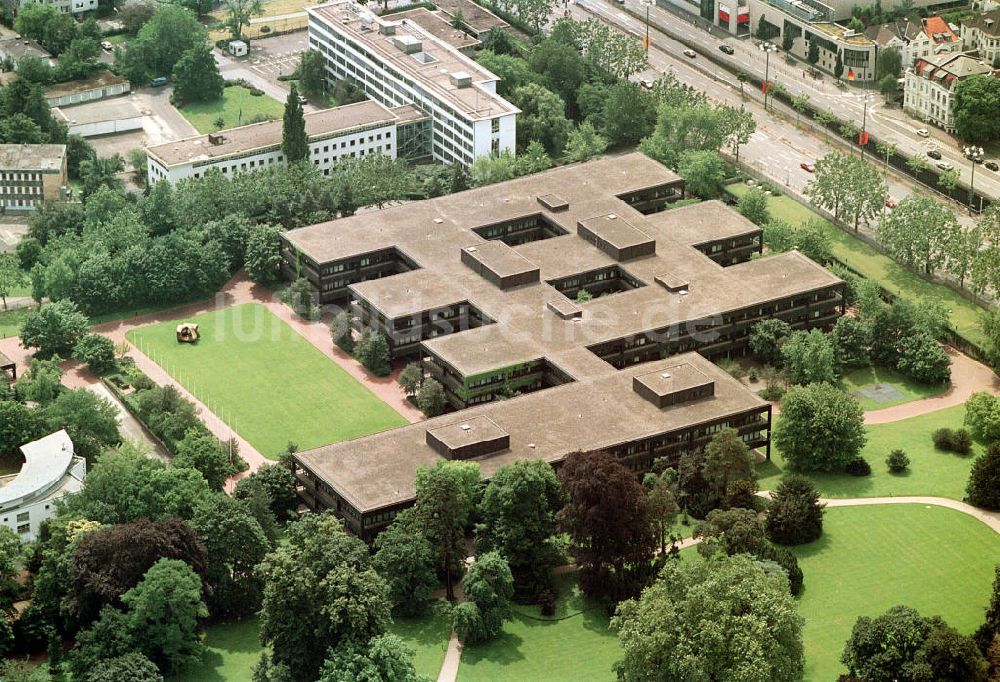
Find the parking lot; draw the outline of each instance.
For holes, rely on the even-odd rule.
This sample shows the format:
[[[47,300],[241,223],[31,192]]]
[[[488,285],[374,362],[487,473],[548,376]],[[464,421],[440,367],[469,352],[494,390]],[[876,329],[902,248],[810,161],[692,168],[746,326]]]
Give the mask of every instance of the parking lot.
[[[306,31],[299,31],[294,33],[261,40],[256,40],[251,43],[249,56],[237,60],[253,72],[270,81],[277,83],[278,75],[290,75],[298,65],[301,53],[306,49],[308,44]]]

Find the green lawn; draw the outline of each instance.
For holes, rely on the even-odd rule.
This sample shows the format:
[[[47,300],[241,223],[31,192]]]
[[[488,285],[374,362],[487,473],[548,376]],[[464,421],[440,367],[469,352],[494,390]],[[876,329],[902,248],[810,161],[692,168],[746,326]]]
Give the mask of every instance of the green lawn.
[[[912,381],[898,372],[885,368],[869,367],[855,370],[843,376],[842,381],[845,389],[852,393],[865,411],[883,409],[904,403],[937,395],[947,390],[948,385],[929,386]],[[902,394],[902,398],[880,402],[872,398],[856,394],[858,390],[871,388],[878,384],[890,385]]]
[[[410,649],[415,651],[414,662],[416,673],[428,676],[431,680],[436,680],[443,662],[447,649],[451,631],[451,622],[446,603],[443,608],[438,608],[430,615],[420,618],[405,618],[394,616],[394,621],[389,628],[390,632],[400,637]]]
[[[823,537],[811,544],[794,548],[804,575],[804,589],[799,598],[799,610],[805,620],[804,637],[806,660],[805,680],[832,681],[843,671],[838,658],[858,616],[878,616],[897,604],[909,605],[925,615],[939,615],[964,634],[971,634],[982,621],[989,598],[997,558],[1000,554],[1000,537],[986,525],[958,511],[915,504],[828,509],[825,515]]]
[[[243,682],[250,679],[253,666],[258,662],[262,648],[258,640],[259,626],[256,617],[237,622],[208,625],[204,640],[207,650],[200,664],[190,666],[181,673],[169,679],[181,682]]]
[[[265,456],[276,456],[291,441],[306,449],[407,424],[406,420],[262,305],[246,304],[189,318],[200,325],[201,339],[197,344],[177,344],[175,337],[176,322],[166,322],[130,331],[127,337],[238,432]]]
[[[981,328],[980,319],[983,309],[945,286],[928,282],[862,241],[826,221],[822,222],[831,239],[833,255],[866,277],[877,282],[886,290],[909,299],[931,299],[941,301],[949,311],[951,323],[955,330],[977,344],[985,344],[986,340]],[[771,216],[785,221],[794,226],[820,218],[817,214],[788,196],[769,196],[769,208]],[[738,198],[749,189],[744,183],[727,186],[727,191]]]
[[[6,338],[19,335],[22,324],[29,310],[22,308],[4,312],[0,312],[0,338]]]
[[[244,125],[257,114],[266,114],[278,120],[283,116],[284,104],[267,95],[253,96],[248,89],[240,86],[232,86],[224,89],[224,93],[221,99],[211,102],[190,103],[179,109],[180,113],[202,134],[213,132],[217,129],[215,122],[221,116],[225,123],[223,128],[230,128]]]
[[[537,607],[515,606],[516,617],[505,625],[503,634],[492,642],[464,647],[458,678],[460,682],[509,680],[519,682],[525,680],[569,681],[598,680],[605,681],[614,679],[612,664],[622,656],[616,634],[608,628],[608,618],[603,608],[580,594],[574,575],[563,575],[556,578],[559,594],[555,619],[541,620]]]
[[[962,500],[973,459],[983,450],[977,443],[969,456],[962,456],[934,449],[930,433],[941,427],[962,428],[965,410],[963,405],[892,423],[867,426],[868,441],[862,453],[872,467],[872,475],[865,477],[856,477],[839,473],[809,473],[824,496],[841,498],[924,495],[945,497]],[[772,461],[757,465],[760,490],[772,490],[778,485],[784,465],[780,452],[772,445]],[[884,460],[894,448],[902,448],[911,460],[909,470],[903,474],[889,474]]]

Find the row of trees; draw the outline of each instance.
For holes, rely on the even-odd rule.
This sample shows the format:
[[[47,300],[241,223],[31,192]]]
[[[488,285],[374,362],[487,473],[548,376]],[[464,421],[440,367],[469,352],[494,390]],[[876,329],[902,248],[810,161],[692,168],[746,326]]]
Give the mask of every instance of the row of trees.
[[[17,63],[18,77],[44,84],[85,78],[101,68],[96,60],[101,52],[100,43],[103,33],[92,16],[78,24],[70,14],[61,12],[53,5],[33,4],[19,11],[13,27],[25,37],[34,39],[59,59],[55,67],[50,67],[48,61],[31,55],[23,57]]]

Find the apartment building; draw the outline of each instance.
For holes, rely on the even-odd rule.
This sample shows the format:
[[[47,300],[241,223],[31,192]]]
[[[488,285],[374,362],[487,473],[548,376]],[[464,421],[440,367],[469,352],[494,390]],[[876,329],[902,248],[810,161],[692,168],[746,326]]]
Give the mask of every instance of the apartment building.
[[[45,61],[51,65],[55,65],[55,60],[50,53],[33,40],[24,37],[7,27],[0,25],[0,60],[10,60],[16,63],[26,56],[36,57]]]
[[[914,66],[906,71],[904,90],[904,110],[910,115],[942,128],[948,132],[955,132],[953,104],[953,99],[955,86],[964,79],[977,75],[986,75],[994,73],[992,67],[981,61],[968,55],[959,53],[925,57],[917,60]]]
[[[442,382],[451,407],[458,409],[578,380],[605,366],[620,368],[695,349],[712,358],[743,352],[753,322],[777,315],[797,328],[828,327],[843,312],[842,281],[797,252],[750,260],[761,248],[761,230],[725,205],[713,201],[666,211],[660,209],[684,195],[682,179],[655,161],[636,153],[553,170],[491,186],[290,231],[282,235],[285,276],[303,275],[318,289],[320,301],[350,308],[360,329],[376,328],[387,337],[392,357],[420,360],[428,373]]]
[[[0,212],[22,212],[34,210],[43,202],[61,200],[65,198],[68,181],[65,145],[0,144]]]
[[[961,40],[964,51],[976,51],[981,59],[991,65],[1000,67],[1000,23],[1000,8],[983,13],[972,19],[963,22],[960,29]]]
[[[437,161],[470,165],[476,158],[505,150],[515,152],[517,108],[496,93],[497,78],[451,44],[422,28],[412,19],[381,18],[352,0],[339,0],[333,3],[307,8],[309,45],[323,55],[330,79],[349,79],[365,92],[367,97],[388,107],[412,105],[428,116],[431,122],[431,154]]]
[[[17,12],[23,7],[29,4],[45,4],[55,7],[59,12],[67,14],[81,14],[88,11],[95,11],[98,7],[98,0],[4,0],[4,4],[6,5],[12,16],[16,16]]]
[[[372,154],[382,154],[394,158],[411,154],[410,146],[416,145],[415,157],[423,155],[421,138],[427,137],[428,118],[412,106],[403,106],[390,109],[376,102],[364,102],[303,114],[309,141],[309,160],[327,176],[338,161],[349,158],[359,158]],[[286,164],[282,148],[282,121],[268,121],[166,143],[147,148],[149,182],[167,181],[173,184],[187,177],[200,177],[213,167],[228,175]]]

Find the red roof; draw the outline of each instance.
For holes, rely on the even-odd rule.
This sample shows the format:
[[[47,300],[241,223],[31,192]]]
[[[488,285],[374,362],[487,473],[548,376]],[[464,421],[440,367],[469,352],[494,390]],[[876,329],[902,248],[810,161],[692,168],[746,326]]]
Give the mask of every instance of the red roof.
[[[938,16],[932,16],[923,20],[924,30],[927,35],[937,42],[939,42],[935,35],[943,35],[946,42],[954,42],[959,40],[945,20]]]

